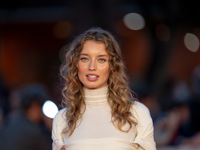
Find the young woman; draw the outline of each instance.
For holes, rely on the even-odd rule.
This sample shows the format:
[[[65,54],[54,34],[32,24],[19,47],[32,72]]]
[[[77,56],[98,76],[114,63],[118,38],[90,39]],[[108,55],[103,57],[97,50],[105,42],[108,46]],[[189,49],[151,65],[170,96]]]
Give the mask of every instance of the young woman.
[[[109,32],[99,28],[92,28],[77,37],[71,44],[66,55],[64,63],[61,68],[61,75],[64,79],[65,85],[62,93],[64,97],[63,104],[63,109],[59,111],[54,119],[52,132],[53,146],[53,150],[125,150],[155,150],[156,148],[153,135],[153,126],[151,117],[147,108],[142,104],[133,99],[128,84],[127,77],[124,70],[124,64],[122,58],[121,51],[118,44],[114,38]]]

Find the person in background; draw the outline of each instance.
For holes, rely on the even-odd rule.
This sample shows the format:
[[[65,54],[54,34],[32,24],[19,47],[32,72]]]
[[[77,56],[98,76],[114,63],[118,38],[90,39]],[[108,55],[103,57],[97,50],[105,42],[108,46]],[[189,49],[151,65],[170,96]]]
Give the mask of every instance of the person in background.
[[[156,148],[153,135],[153,123],[148,108],[144,105],[136,100],[132,95],[128,84],[128,80],[124,68],[124,64],[122,58],[121,51],[118,44],[111,33],[98,27],[96,28],[92,28],[79,35],[71,44],[66,55],[64,63],[61,68],[61,74],[64,80],[65,85],[63,89],[63,94],[64,98],[63,103],[63,109],[58,112],[53,121],[52,137],[53,141],[53,150],[95,150],[125,150],[155,150]]]
[[[1,70],[0,72],[0,130],[1,130],[3,123],[8,114],[10,110],[9,104],[8,97],[10,93],[10,91],[8,87],[7,87],[1,74]]]
[[[30,85],[26,85],[21,88],[20,88],[19,92],[20,106],[21,110],[14,114],[7,118],[2,129],[0,133],[0,149],[3,150],[47,150],[47,146],[48,147],[41,129],[39,125],[41,120],[42,120],[43,115],[42,110],[42,106],[44,103],[47,97],[45,87],[39,84],[32,84]]]

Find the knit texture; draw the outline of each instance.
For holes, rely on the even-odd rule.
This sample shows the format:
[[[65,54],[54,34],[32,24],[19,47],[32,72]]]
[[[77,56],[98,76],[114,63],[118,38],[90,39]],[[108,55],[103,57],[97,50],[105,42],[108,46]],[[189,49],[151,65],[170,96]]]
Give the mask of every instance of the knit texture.
[[[116,146],[116,143],[130,146],[130,144],[133,144],[131,147],[134,147],[138,145],[141,149],[146,148],[149,150],[155,150],[155,145],[153,135],[153,130],[152,121],[148,109],[142,104],[136,101],[131,110],[138,123],[136,128],[135,126],[128,132],[123,132],[119,130],[115,127],[111,121],[111,109],[107,101],[108,89],[108,86],[100,89],[94,90],[84,89],[85,97],[86,109],[81,120],[79,120],[76,128],[74,132],[71,136],[63,135],[61,132],[61,128],[64,128],[63,124],[66,123],[63,118],[64,109],[59,112],[54,119],[53,127],[52,136],[54,142],[52,147],[56,147],[56,141],[60,141],[64,143],[68,150],[74,146],[78,149],[79,148],[75,146],[78,145],[83,148],[80,149],[84,149],[84,145],[87,148],[92,146],[87,146],[91,144],[94,146],[94,144],[98,145],[104,143],[108,141],[116,141],[110,145]],[[128,129],[128,124],[122,128],[124,129]],[[55,150],[61,150],[56,148],[55,148]],[[134,145],[133,143],[138,143]],[[98,147],[100,146],[95,146]],[[81,146],[80,145],[81,142]]]
[[[104,138],[108,138],[112,137],[117,138],[122,138],[126,140],[133,140],[135,137],[134,131],[132,128],[131,132],[127,133],[119,131],[119,130],[114,127],[111,121],[111,109],[109,105],[108,106],[107,97],[108,87],[100,88],[102,89],[92,90],[84,89],[85,95],[86,109],[82,119],[78,124],[72,136],[67,138],[66,141],[72,141],[82,139],[89,139]]]

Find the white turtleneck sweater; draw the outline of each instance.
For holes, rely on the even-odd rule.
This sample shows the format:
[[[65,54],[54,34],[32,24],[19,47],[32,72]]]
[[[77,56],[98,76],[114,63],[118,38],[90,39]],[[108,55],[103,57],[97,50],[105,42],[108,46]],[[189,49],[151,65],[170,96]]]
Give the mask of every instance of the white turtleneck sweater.
[[[107,97],[108,87],[104,87],[104,88],[93,90],[84,89],[86,106],[86,110],[81,121],[79,121],[77,126],[74,132],[71,136],[63,135],[62,131],[67,125],[65,118],[65,112],[66,108],[59,111],[55,117],[53,121],[52,136],[53,142],[52,146],[54,150],[155,150],[156,148],[153,135],[153,126],[151,117],[148,109],[144,105],[139,102],[135,102],[132,107],[131,111],[134,116],[137,120],[137,126],[132,128],[128,133],[121,131],[114,127],[111,121],[111,109],[107,101]],[[123,129],[125,129],[129,126],[124,126]]]

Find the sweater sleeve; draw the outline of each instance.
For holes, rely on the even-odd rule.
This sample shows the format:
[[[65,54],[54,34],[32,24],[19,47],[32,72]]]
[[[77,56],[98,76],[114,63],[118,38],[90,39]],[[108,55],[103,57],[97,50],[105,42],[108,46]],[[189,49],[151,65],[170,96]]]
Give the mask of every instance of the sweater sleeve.
[[[64,119],[64,115],[63,115],[66,109],[63,109],[59,111],[56,115],[53,120],[52,131],[52,139],[53,141],[52,146],[52,150],[62,150],[65,146],[65,145],[62,135],[62,131],[64,128],[66,124],[66,120]]]
[[[154,131],[153,126],[152,119],[149,112],[148,108],[146,106],[139,102],[136,102],[136,105],[134,107],[133,113],[135,117],[137,120],[137,135],[135,139],[134,143],[137,143],[139,146],[138,150],[156,150],[156,145],[154,139]]]

